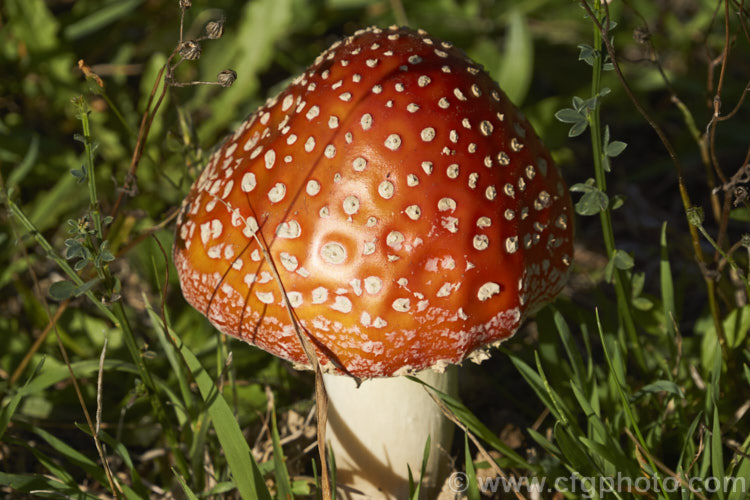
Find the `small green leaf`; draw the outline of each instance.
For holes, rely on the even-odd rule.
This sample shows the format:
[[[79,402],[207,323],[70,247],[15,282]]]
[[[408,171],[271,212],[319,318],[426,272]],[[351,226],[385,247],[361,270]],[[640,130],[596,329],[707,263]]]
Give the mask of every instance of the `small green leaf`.
[[[648,311],[652,309],[654,305],[653,301],[645,297],[636,297],[632,299],[632,303],[635,309],[642,311]]]
[[[634,261],[632,257],[627,252],[617,249],[614,254],[614,264],[616,268],[622,270],[626,270],[631,269],[634,265]]]
[[[606,146],[605,152],[606,156],[611,158],[616,157],[624,151],[627,146],[626,142],[618,141],[613,141]]]
[[[590,192],[598,190],[595,185],[595,180],[592,178],[588,178],[585,183],[577,183],[569,187],[570,192],[585,192],[583,193]]]
[[[77,298],[90,290],[100,282],[99,278],[94,278],[80,286],[75,289],[74,294]]]
[[[593,111],[596,107],[598,99],[598,96],[594,96],[590,98],[583,101],[583,108],[584,108],[588,111]]]
[[[555,113],[555,118],[559,121],[565,123],[576,123],[582,120],[585,120],[585,116],[580,112],[574,109],[570,108],[563,108]]]
[[[668,380],[658,380],[643,387],[630,397],[630,401],[634,402],[649,394],[662,393],[662,392],[674,395],[683,400],[685,396],[680,387],[675,383]]]
[[[81,184],[86,181],[87,177],[87,171],[85,165],[82,165],[80,170],[74,169],[70,170],[71,175],[76,179],[76,184]]]
[[[76,288],[75,284],[69,281],[65,280],[61,280],[51,284],[48,290],[48,295],[54,300],[61,301],[66,300],[70,298],[75,294]]]
[[[584,194],[575,205],[576,214],[587,216],[588,215],[595,215],[606,209],[609,203],[609,199],[607,194],[597,189],[595,189],[584,193]]]
[[[594,58],[596,57],[597,53],[594,48],[587,44],[579,44],[578,47],[580,51],[578,60],[586,62],[588,65],[593,66],[594,62]]]
[[[576,137],[582,134],[586,130],[588,126],[588,122],[584,120],[576,123],[571,127],[568,133],[568,137]]]
[[[626,198],[624,195],[618,194],[619,195],[615,195],[610,198],[610,204],[609,206],[610,210],[616,210],[622,207],[624,204]]]

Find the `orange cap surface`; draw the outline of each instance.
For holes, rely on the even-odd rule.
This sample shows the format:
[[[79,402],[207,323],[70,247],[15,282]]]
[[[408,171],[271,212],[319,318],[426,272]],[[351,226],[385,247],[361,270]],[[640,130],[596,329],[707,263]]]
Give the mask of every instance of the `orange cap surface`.
[[[483,70],[455,48],[424,33],[404,28],[370,28],[332,46],[284,91],[257,111],[217,150],[187,196],[178,221],[174,258],[185,298],[220,330],[283,358],[307,365],[283,300],[282,289],[254,236],[266,243],[300,326],[319,349],[321,362],[367,379],[460,362],[482,346],[509,338],[528,314],[553,298],[562,288],[572,257],[572,212],[570,196],[555,164],[527,121]]]

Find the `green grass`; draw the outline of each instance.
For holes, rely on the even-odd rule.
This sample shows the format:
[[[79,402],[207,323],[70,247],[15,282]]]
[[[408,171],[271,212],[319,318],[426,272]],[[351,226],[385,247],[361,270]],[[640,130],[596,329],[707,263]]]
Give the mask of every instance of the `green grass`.
[[[214,145],[268,97],[276,93],[335,39],[362,26],[405,22],[451,41],[483,64],[520,105],[563,169],[576,203],[576,261],[567,291],[481,366],[463,367],[462,401],[434,394],[457,423],[452,457],[468,498],[481,498],[493,478],[517,481],[535,478],[567,498],[642,498],[642,493],[615,483],[618,475],[649,485],[647,498],[750,498],[750,289],[749,170],[750,107],[744,98],[750,75],[750,7],[739,1],[615,2],[608,8],[593,2],[446,0],[320,0],[194,1],[185,18],[186,38],[199,37],[208,20],[227,18],[223,38],[204,41],[201,59],[181,63],[168,76],[180,82],[213,81],[220,71],[232,67],[239,75],[233,86],[197,85],[162,90],[164,64],[174,65],[181,20],[177,1],[126,2],[7,0],[0,7],[0,349],[0,495],[5,497],[150,498],[170,493],[187,498],[285,498],[318,496],[321,467],[315,450],[313,378],[256,349],[221,336],[182,299],[170,255],[175,211]],[[78,70],[79,58],[104,80],[104,88]],[[419,497],[421,471],[411,470],[413,498]],[[742,479],[746,489],[716,489],[716,484]]]

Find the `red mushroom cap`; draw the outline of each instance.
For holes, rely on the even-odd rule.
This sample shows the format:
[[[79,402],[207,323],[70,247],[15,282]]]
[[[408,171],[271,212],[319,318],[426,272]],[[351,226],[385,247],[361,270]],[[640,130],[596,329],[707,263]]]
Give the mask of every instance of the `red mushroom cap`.
[[[307,360],[294,331],[275,276],[253,234],[266,243],[300,326],[309,334],[327,368],[341,367],[357,377],[378,377],[460,362],[479,348],[510,337],[528,314],[553,298],[563,286],[572,255],[572,213],[570,196],[555,164],[525,118],[481,68],[447,42],[441,42],[420,31],[394,27],[388,30],[370,28],[332,46],[303,74],[244,122],[213,156],[186,198],[178,222],[174,258],[185,298],[223,332],[242,339],[282,358],[306,365]]]

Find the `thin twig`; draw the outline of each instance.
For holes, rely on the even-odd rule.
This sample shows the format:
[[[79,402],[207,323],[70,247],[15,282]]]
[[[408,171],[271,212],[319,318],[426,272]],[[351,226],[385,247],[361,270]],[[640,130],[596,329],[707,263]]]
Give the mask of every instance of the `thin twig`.
[[[102,393],[104,366],[106,356],[108,341],[108,337],[105,331],[105,334],[103,344],[99,362],[99,368],[97,380],[97,399],[96,418],[95,427],[96,435],[98,436],[101,426],[102,402]]]
[[[38,351],[43,342],[45,341],[49,333],[55,325],[69,305],[70,300],[65,300],[60,304],[52,317],[42,332],[37,338],[32,346],[27,351],[19,365],[15,369],[9,381],[9,385],[10,387],[14,386],[32,358]]]
[[[509,478],[480,442],[447,406],[443,402],[435,393],[426,386],[423,387],[444,415],[464,432],[474,444],[487,462],[492,468],[502,479],[504,484],[509,484]],[[525,500],[525,498],[515,487],[513,490],[517,499]]]
[[[678,481],[680,485],[687,489],[697,497],[703,500],[708,500],[706,496],[702,495],[699,490],[693,488],[690,483],[681,476],[673,471],[662,462],[652,455],[644,448],[641,445],[636,438],[627,427],[623,429],[624,431],[634,444],[641,454],[646,456],[662,471]]]

